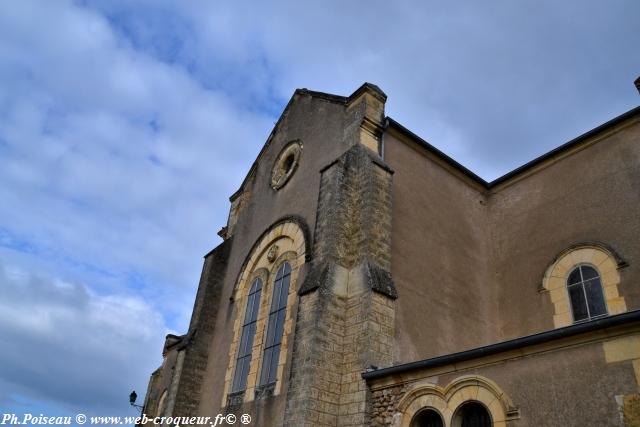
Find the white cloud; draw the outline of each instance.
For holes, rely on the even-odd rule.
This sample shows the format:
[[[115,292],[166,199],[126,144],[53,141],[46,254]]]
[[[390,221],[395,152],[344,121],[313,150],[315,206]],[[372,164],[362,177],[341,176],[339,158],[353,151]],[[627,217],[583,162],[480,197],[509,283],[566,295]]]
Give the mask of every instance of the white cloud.
[[[168,332],[161,315],[140,298],[129,295],[98,295],[82,284],[47,278],[0,265],[0,287],[3,291],[3,297],[0,301],[0,340],[3,349],[0,367],[0,402],[10,401],[18,396],[55,403],[70,411],[100,414],[124,414],[127,408],[127,396],[133,386],[143,391],[149,374],[149,366],[159,365],[161,360],[158,350],[162,344],[163,332]]]
[[[8,53],[0,78],[12,81],[13,94],[4,98],[0,108],[5,113],[0,121],[0,137],[4,143],[1,196],[10,203],[11,209],[0,209],[0,224],[10,225],[11,231],[43,246],[45,254],[51,252],[98,265],[122,275],[134,270],[149,276],[157,288],[180,286],[195,286],[201,261],[199,257],[220,241],[215,233],[226,220],[227,200],[214,195],[233,193],[269,131],[270,124],[265,116],[237,109],[227,95],[204,88],[182,68],[166,64],[134,50],[128,42],[114,35],[106,20],[94,12],[64,3],[48,3],[46,7],[34,7],[21,11],[8,5],[0,26],[7,24],[1,50]],[[184,277],[185,265],[193,271],[189,277]],[[31,29],[47,27],[46,34]]]

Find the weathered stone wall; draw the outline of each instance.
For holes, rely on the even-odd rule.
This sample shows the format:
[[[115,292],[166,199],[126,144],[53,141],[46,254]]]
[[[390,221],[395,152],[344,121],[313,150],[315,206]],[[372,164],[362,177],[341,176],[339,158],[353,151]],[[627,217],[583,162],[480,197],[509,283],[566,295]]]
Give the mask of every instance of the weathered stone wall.
[[[218,314],[221,298],[222,283],[225,277],[228,258],[232,240],[227,240],[206,256],[188,334],[184,339],[183,347],[184,359],[181,364],[181,371],[178,380],[175,404],[171,404],[173,416],[195,416],[200,403],[202,392],[202,381],[207,370],[208,352],[209,346],[215,332],[215,320]]]
[[[357,144],[322,171],[315,236],[314,255],[311,271],[300,290],[300,301],[293,353],[290,390],[284,425],[302,425],[347,426],[366,425],[370,422],[371,404],[369,393],[360,373],[370,365],[387,366],[391,364],[395,321],[394,300],[396,295],[389,271],[390,264],[391,180],[392,172],[379,158],[363,145]]]
[[[165,368],[166,358],[161,366],[151,374],[143,406],[144,412],[150,415],[157,415],[159,411],[158,410],[159,402],[164,391],[167,390],[170,385],[170,375],[164,375],[164,373],[170,374],[170,367]]]
[[[398,385],[376,390],[372,392],[372,415],[371,426],[376,427],[388,426],[393,425],[394,420],[394,416],[398,411],[398,402],[404,394],[406,390],[406,386],[402,385]]]

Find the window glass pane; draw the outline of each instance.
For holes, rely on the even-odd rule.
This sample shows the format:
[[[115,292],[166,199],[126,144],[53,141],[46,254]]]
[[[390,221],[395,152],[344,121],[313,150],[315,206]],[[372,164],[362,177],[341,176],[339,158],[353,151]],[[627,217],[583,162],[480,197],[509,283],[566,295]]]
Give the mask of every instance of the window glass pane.
[[[244,324],[242,329],[233,381],[232,390],[234,392],[243,390],[246,386],[246,381],[250,364],[253,344],[256,328],[256,322],[259,306],[261,291],[261,283],[260,279],[256,279],[252,285],[250,294],[248,295],[247,302],[245,309]]]
[[[252,284],[249,294],[255,293],[257,290],[261,288],[261,284],[262,284],[261,280],[258,278],[256,278]]]
[[[243,390],[246,386],[246,378],[248,373],[248,369],[250,358],[248,357],[238,359],[236,367],[236,373],[234,379],[233,392]]]
[[[239,348],[238,357],[242,357],[246,356],[247,352],[250,347],[248,342],[250,338],[251,334],[249,332],[249,327],[245,326],[243,329]]]
[[[246,343],[246,342],[248,338],[248,334],[246,333],[246,329],[243,329],[239,346],[238,351],[238,357],[241,357],[245,355]]]
[[[584,281],[594,278],[598,277],[598,273],[597,272],[594,268],[587,266],[581,266],[582,272],[582,276]]]
[[[582,286],[578,285],[569,287],[569,292],[571,304],[574,320],[577,321],[586,319],[588,316],[587,310],[586,303]]]
[[[280,343],[282,339],[286,311],[287,310],[283,309],[279,311],[278,311],[276,315],[277,320],[276,324],[275,331],[274,343]]]
[[[276,276],[276,281],[280,280],[284,274],[284,266],[281,266],[278,270]]]
[[[589,281],[585,283],[585,289],[587,296],[589,311],[591,317],[606,314],[606,307],[603,296],[601,284],[599,279],[595,279]]]
[[[277,315],[275,313],[271,313],[269,317],[268,323],[267,334],[265,342],[265,346],[268,347],[272,346],[274,342],[274,334],[276,329],[275,327],[275,323],[277,319]]]
[[[243,344],[242,342],[240,347],[239,357],[250,356],[251,354],[255,332],[256,323],[251,323],[244,328],[243,333],[246,337]]]
[[[253,343],[257,325],[255,321],[247,326],[249,338],[248,337],[247,344],[246,355],[251,355]]]
[[[578,283],[581,281],[580,270],[579,268],[575,268],[570,274],[567,282],[569,285]]]
[[[279,307],[278,307],[282,285],[282,280],[277,280],[274,284],[273,292],[272,297],[270,312],[272,312],[276,311]]]
[[[286,275],[290,274],[291,270],[291,268],[289,264],[290,263],[285,263],[284,266],[284,275]]]
[[[284,277],[282,282],[280,298],[278,308],[281,308],[286,307],[288,294],[289,290],[290,275],[288,275]]]
[[[410,427],[444,427],[443,421],[438,413],[433,410],[428,409],[420,412],[411,422]]]
[[[274,382],[276,381],[277,371],[277,366],[279,361],[279,357],[280,345],[276,345],[278,346],[273,347],[273,350],[271,358],[270,370],[268,380],[269,383]]]
[[[461,410],[462,421],[461,424],[462,427],[491,427],[491,419],[489,414],[485,407],[478,403],[472,402],[464,404]]]
[[[232,391],[237,391],[239,386],[238,383],[240,380],[242,368],[241,359],[237,359],[234,375],[234,379],[232,389]]]
[[[243,324],[245,325],[251,322],[252,312],[253,312],[254,300],[255,294],[250,294],[247,299],[247,303],[246,308],[244,320]]]
[[[265,350],[263,358],[263,363],[260,381],[261,386],[262,385],[266,384],[270,381],[268,381],[271,363],[273,348],[269,348]]]
[[[255,322],[257,318],[260,302],[261,291],[259,290],[252,296],[254,297],[253,302],[251,317],[251,321]]]

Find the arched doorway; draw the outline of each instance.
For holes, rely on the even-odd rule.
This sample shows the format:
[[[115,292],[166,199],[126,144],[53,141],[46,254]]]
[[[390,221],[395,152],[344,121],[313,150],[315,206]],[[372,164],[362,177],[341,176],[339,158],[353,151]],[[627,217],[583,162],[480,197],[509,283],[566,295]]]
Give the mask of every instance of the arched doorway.
[[[462,404],[459,408],[454,416],[452,425],[455,427],[492,427],[492,422],[491,417],[486,407],[478,402],[473,401]]]
[[[434,410],[430,409],[424,409],[417,413],[412,420],[409,427],[445,427],[441,417],[439,413]]]

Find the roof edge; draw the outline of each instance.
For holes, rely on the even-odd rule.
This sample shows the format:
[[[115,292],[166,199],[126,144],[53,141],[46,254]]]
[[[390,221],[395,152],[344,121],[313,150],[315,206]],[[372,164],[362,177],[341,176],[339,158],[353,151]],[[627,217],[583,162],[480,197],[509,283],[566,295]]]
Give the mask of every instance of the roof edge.
[[[365,372],[360,375],[366,380],[377,379],[392,375],[420,369],[427,369],[479,358],[525,347],[544,343],[594,331],[640,321],[640,309],[629,312],[576,324],[561,328],[530,335],[450,354],[389,367]]]
[[[461,164],[425,140],[402,125],[391,117],[387,116],[385,119],[385,128],[393,127],[401,133],[412,139],[413,139],[430,152],[466,176],[482,186],[488,189],[489,183]]]
[[[403,134],[414,140],[442,160],[488,190],[506,182],[543,163],[579,145],[589,139],[605,131],[610,129],[631,118],[640,114],[640,105],[594,128],[542,155],[489,182],[480,177],[473,172],[426,141],[402,125],[391,117],[386,118],[387,127],[391,126]]]
[[[538,157],[490,182],[488,187],[494,187],[505,182],[518,175],[560,154],[565,152],[587,140],[615,126],[640,113],[640,105],[592,129]]]
[[[283,119],[297,95],[308,95],[326,101],[342,105],[346,105],[356,94],[368,89],[383,94],[386,100],[386,95],[375,85],[368,83],[363,83],[352,95],[348,97],[322,92],[310,90],[306,88],[299,88],[294,91],[267,138],[238,189],[228,198],[232,202],[241,194],[247,181],[255,169],[258,161],[266,149]]]

